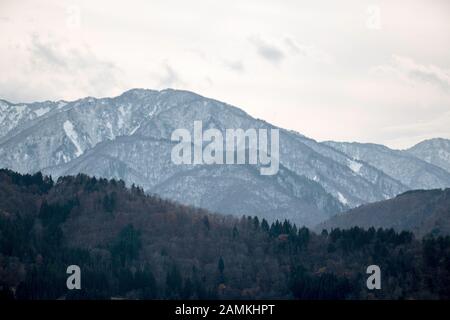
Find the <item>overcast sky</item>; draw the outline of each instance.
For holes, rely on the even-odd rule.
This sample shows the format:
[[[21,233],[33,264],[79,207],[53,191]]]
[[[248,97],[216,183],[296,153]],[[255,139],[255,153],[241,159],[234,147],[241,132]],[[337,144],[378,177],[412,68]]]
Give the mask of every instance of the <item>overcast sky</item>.
[[[113,96],[133,87],[156,89],[172,88],[185,89],[238,106],[253,116],[301,133],[317,140],[332,140],[382,143],[395,148],[406,148],[426,138],[439,137],[450,138],[450,1],[298,1],[277,0],[201,1],[172,0],[114,1],[34,1],[0,0],[0,98],[15,102],[27,102],[39,100],[71,100],[86,96]]]

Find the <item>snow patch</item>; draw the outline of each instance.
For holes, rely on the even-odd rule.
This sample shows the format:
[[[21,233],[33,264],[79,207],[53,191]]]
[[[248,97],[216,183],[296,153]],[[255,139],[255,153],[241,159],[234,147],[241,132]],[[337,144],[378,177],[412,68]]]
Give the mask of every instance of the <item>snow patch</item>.
[[[125,110],[123,106],[120,106],[118,109],[119,112],[118,117],[118,128],[121,129],[124,125]]]
[[[138,124],[130,133],[130,135],[132,135],[140,128],[141,124]]]
[[[39,117],[49,112],[50,111],[50,107],[46,107],[44,108],[40,108],[34,111],[34,113],[35,113],[37,117]]]
[[[342,204],[346,205],[348,204],[348,200],[339,192],[338,193],[338,199]]]
[[[20,105],[22,106],[15,106],[15,110],[17,114],[18,113],[20,115],[25,111],[26,107],[27,106]]]
[[[108,121],[107,120],[106,127],[108,128],[110,136],[110,139],[114,139],[115,137],[113,131],[112,124]]]
[[[362,166],[362,164],[358,162],[351,159],[348,159],[348,167],[354,172],[358,174],[360,173],[360,170]]]
[[[438,154],[440,158],[445,160],[450,161],[450,153],[449,153],[446,151],[441,149],[441,150],[438,151]]]
[[[150,111],[150,113],[148,115],[149,118],[152,118],[156,112],[158,108],[159,104],[159,103],[155,105],[152,111]]]
[[[7,104],[1,101],[0,102],[0,111],[6,111],[6,110],[8,106]]]
[[[73,143],[77,150],[75,154],[78,157],[83,154],[83,151],[78,141],[78,135],[74,128],[73,124],[68,120],[66,120],[63,125],[63,126],[65,133],[67,136],[71,141]]]
[[[58,104],[57,108],[60,109],[67,105],[67,102],[63,101],[59,101]]]

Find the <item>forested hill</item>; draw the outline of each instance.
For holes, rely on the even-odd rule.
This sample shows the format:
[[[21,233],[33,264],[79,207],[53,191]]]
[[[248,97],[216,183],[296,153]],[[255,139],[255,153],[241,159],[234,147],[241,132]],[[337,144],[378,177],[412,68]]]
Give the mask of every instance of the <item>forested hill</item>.
[[[430,233],[437,235],[450,235],[450,189],[436,189],[434,190],[415,190],[406,192],[392,199],[364,205],[333,217],[318,226],[317,230],[336,228],[350,228],[356,226],[364,228],[368,228],[372,226],[384,228],[393,228],[398,231],[405,230],[413,231],[418,236],[424,236]]]
[[[84,175],[62,177],[55,182],[39,173],[34,175],[22,175],[6,170],[0,170],[0,297],[22,299],[73,299],[82,298],[97,299],[126,298],[132,299],[279,298],[321,299],[416,298],[450,298],[450,238],[427,238],[417,241],[410,232],[397,233],[392,230],[359,229],[337,230],[316,234],[285,221],[270,224],[255,217],[235,217],[212,214],[202,210],[176,204],[143,193],[142,189],[137,187],[126,188],[122,181],[91,178]],[[369,291],[366,287],[366,267],[373,264],[379,265],[382,273],[382,290]],[[75,264],[81,267],[82,290],[69,291],[66,287],[66,267]]]

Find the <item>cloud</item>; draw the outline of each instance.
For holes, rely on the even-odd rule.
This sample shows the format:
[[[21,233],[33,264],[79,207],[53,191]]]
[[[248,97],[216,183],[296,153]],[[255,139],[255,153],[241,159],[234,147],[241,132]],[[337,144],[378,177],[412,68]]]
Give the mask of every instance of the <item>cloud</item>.
[[[100,59],[93,53],[90,47],[86,45],[74,47],[66,46],[64,42],[51,39],[45,40],[33,34],[28,50],[31,52],[31,61],[36,68],[53,70],[61,72],[88,72],[87,75],[96,78],[100,75],[106,75],[109,82],[115,82],[119,69],[114,63]]]
[[[56,38],[45,38],[33,35],[23,42],[17,44],[16,49],[8,58],[10,62],[2,65],[2,69],[9,75],[8,81],[0,81],[0,92],[14,99],[18,92],[22,92],[25,82],[27,91],[24,95],[25,99],[72,99],[87,95],[104,96],[117,93],[117,88],[121,86],[121,69],[113,63],[98,57],[88,45],[74,45]]]
[[[397,55],[393,55],[392,60],[390,64],[377,66],[370,69],[370,73],[377,75],[395,76],[403,81],[413,83],[419,82],[424,83],[429,83],[433,85],[436,85],[446,90],[450,90],[450,70],[448,69],[441,68],[432,64],[426,65],[418,63],[411,58]]]
[[[183,86],[184,84],[179,75],[173,68],[170,64],[166,62],[163,66],[164,70],[164,75],[161,77],[159,85],[164,88],[172,88],[178,86]]]
[[[266,60],[272,63],[277,64],[281,62],[285,57],[285,55],[282,50],[282,49],[273,44],[266,41],[257,36],[253,36],[249,38],[249,40],[256,48],[259,55]]]
[[[281,41],[270,41],[264,40],[260,37],[256,36],[249,37],[249,41],[256,47],[260,56],[272,63],[277,64],[286,58],[292,58],[298,56],[317,63],[330,64],[334,62],[334,59],[332,55],[312,44],[305,44],[299,43],[294,37],[287,36]]]
[[[224,65],[233,71],[237,72],[238,73],[242,73],[246,70],[245,69],[243,62],[240,60],[236,60],[234,61],[224,61]]]
[[[33,34],[30,45],[28,48],[31,54],[31,59],[33,64],[38,68],[44,68],[61,69],[65,71],[69,70],[71,65],[70,61],[65,59],[70,58],[74,59],[67,53],[65,53],[58,43],[54,42],[44,42],[42,39]]]
[[[312,60],[316,62],[329,64],[333,62],[334,60],[332,56],[326,52],[318,48],[314,45],[307,45],[298,43],[297,40],[290,37],[285,37],[284,42],[291,52],[295,54],[298,54],[304,57]]]

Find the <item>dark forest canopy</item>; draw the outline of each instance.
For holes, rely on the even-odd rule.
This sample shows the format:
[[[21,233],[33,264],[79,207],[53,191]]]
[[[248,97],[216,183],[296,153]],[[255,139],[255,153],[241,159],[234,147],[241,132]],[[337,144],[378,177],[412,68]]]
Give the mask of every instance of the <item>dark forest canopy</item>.
[[[126,298],[133,299],[206,299],[210,298],[267,299],[271,298],[294,299],[450,299],[450,238],[429,236],[418,240],[409,232],[396,232],[391,229],[362,229],[357,227],[346,230],[335,229],[317,234],[287,221],[276,221],[272,223],[256,217],[235,217],[213,214],[203,210],[170,202],[153,195],[146,195],[141,188],[134,186],[128,189],[122,181],[93,178],[83,175],[62,177],[55,182],[39,173],[32,175],[21,175],[8,170],[0,170],[0,298],[33,299],[83,298],[96,299]],[[66,288],[66,267],[73,264],[80,265],[82,277],[82,289],[70,291]],[[382,289],[371,291],[366,288],[366,267],[373,264],[379,265],[382,273]]]

